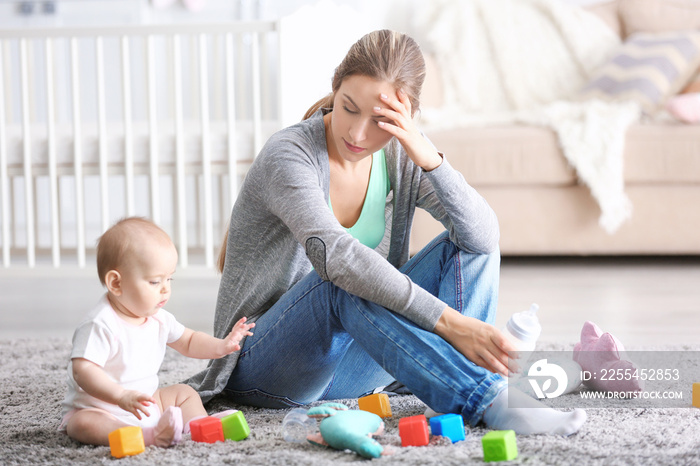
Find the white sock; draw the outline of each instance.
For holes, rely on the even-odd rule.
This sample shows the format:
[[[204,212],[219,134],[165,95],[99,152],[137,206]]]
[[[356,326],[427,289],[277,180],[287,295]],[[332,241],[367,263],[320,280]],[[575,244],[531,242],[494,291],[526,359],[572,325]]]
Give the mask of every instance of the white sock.
[[[444,413],[439,413],[433,410],[432,408],[428,407],[427,408],[424,414],[427,419],[431,419],[433,417],[439,416],[443,414]]]
[[[577,432],[586,420],[587,416],[584,410],[579,409],[569,412],[558,411],[548,407],[539,401],[512,387],[508,387],[497,395],[492,404],[484,410],[483,419],[484,423],[490,428],[498,430],[513,430],[519,435],[540,434],[551,434],[567,436]],[[512,400],[517,407],[508,407],[509,393]]]

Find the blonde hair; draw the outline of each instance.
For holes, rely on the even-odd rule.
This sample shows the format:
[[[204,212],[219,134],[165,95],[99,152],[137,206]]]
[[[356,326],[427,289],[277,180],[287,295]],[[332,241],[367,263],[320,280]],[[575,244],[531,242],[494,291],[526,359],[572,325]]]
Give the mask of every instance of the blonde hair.
[[[335,70],[332,82],[332,92],[315,103],[305,114],[303,118],[305,121],[321,108],[332,108],[335,94],[339,89],[344,79],[354,75],[360,75],[390,83],[397,89],[403,89],[410,100],[413,114],[420,109],[420,95],[426,72],[425,61],[419,46],[412,38],[404,34],[389,30],[378,30],[367,34],[361,38],[351,47],[343,60]],[[219,252],[217,264],[220,274],[224,270],[228,232],[228,227]]]
[[[223,237],[222,243],[220,248],[217,263],[217,268],[219,273],[223,273],[224,268],[225,264],[226,252],[227,246],[228,236],[230,225],[226,230],[226,231]]]
[[[105,279],[106,275],[110,270],[114,270],[125,264],[133,252],[136,245],[141,244],[147,237],[172,244],[171,240],[168,234],[153,222],[143,217],[128,217],[118,221],[103,234],[97,241],[97,271],[101,284],[106,286]]]
[[[420,107],[420,95],[425,76],[425,62],[419,46],[412,38],[404,34],[389,30],[377,30],[365,35],[352,46],[343,60],[336,69],[332,81],[332,92],[315,103],[306,113],[303,119],[307,119],[321,108],[332,108],[335,94],[345,78],[355,75],[360,75],[393,84],[396,89],[403,89],[409,97],[414,114]]]

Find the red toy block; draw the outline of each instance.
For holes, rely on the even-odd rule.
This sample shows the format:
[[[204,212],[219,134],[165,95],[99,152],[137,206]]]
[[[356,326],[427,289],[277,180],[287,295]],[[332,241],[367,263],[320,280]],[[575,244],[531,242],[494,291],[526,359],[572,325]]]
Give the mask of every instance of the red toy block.
[[[360,410],[371,412],[383,418],[391,417],[392,413],[388,395],[383,393],[378,393],[365,396],[358,399],[358,406]]]
[[[402,447],[411,446],[426,446],[429,442],[429,429],[427,420],[424,415],[415,415],[417,416],[406,417],[399,420],[399,432],[401,439],[401,443]]]
[[[197,419],[190,422],[191,439],[198,442],[213,443],[217,441],[224,441],[223,425],[221,419],[212,416],[208,416],[203,418]]]
[[[141,427],[135,426],[127,426],[115,430],[109,433],[108,437],[111,454],[116,458],[122,458],[126,456],[130,456],[139,454],[145,451],[144,440]]]

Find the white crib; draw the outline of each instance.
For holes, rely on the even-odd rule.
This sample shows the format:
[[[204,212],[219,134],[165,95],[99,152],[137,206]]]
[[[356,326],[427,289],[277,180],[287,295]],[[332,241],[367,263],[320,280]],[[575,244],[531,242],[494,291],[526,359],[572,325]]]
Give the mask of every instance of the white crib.
[[[279,22],[269,21],[217,24],[0,30],[0,192],[2,260],[4,267],[45,265],[84,267],[98,236],[118,218],[137,214],[151,218],[172,235],[179,252],[180,268],[194,263],[212,267],[241,179],[266,138],[280,127]]]

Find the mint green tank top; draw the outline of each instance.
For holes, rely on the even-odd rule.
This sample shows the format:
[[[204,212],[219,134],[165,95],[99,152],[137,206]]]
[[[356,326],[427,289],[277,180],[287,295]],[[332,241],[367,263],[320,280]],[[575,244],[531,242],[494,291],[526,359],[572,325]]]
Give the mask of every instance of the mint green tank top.
[[[382,149],[372,155],[372,164],[368,188],[360,216],[356,222],[352,227],[346,229],[351,235],[361,243],[366,246],[373,249],[379,245],[385,233],[385,205],[386,199],[391,189],[388,174],[384,150]],[[328,204],[332,211],[331,201],[329,196]]]

